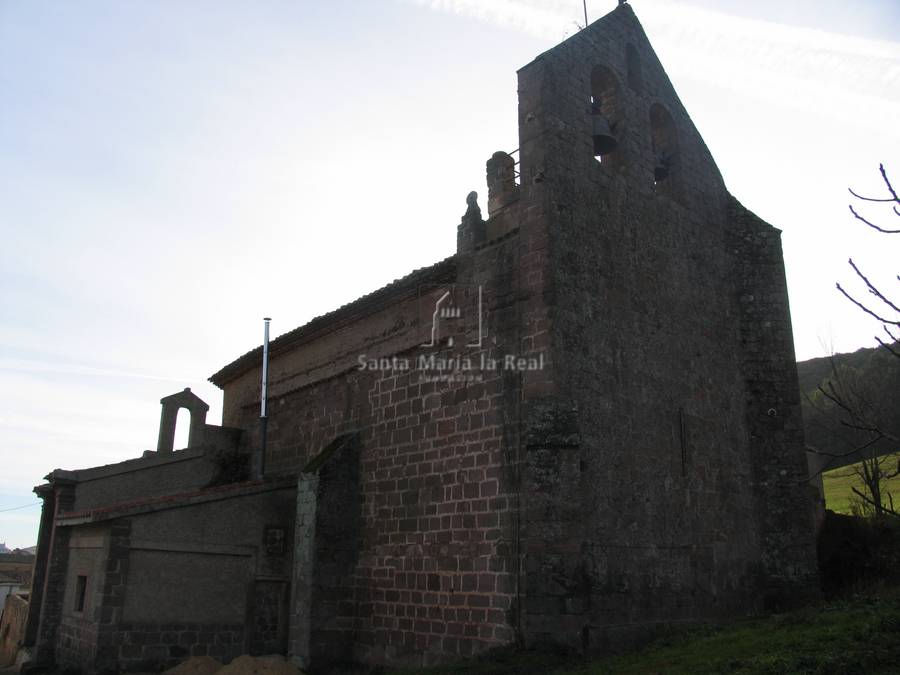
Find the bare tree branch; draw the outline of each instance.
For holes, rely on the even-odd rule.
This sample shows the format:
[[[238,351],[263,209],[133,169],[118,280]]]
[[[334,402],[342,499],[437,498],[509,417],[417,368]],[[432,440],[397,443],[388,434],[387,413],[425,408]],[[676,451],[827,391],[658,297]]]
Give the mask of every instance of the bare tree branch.
[[[855,218],[875,230],[887,234],[900,234],[900,229],[894,230],[885,229],[875,224],[863,217],[856,211],[852,205],[850,205],[849,209]],[[891,200],[882,200],[885,201],[893,201]],[[896,212],[896,207],[893,208]],[[900,215],[899,211],[897,215]]]
[[[839,291],[848,299],[866,313],[880,321],[880,322],[892,325],[900,326],[900,322],[886,319],[880,316],[858,301],[854,298],[841,287],[840,282],[835,285]]]
[[[880,338],[876,336],[876,340],[880,346],[884,348],[894,356],[900,359],[900,351],[895,351],[894,347],[890,344],[885,342]],[[894,338],[894,343],[898,342]]]
[[[868,279],[865,275],[862,274],[851,257],[848,262],[859,277],[863,280],[870,292],[896,312],[900,313],[900,309],[883,295]],[[900,325],[898,322],[893,322],[896,325]],[[892,323],[890,322],[884,322],[887,323]]]
[[[879,171],[886,186],[891,195],[891,198],[871,198],[860,195],[848,188],[851,194],[860,200],[872,202],[895,202],[900,203],[900,199],[894,189],[888,177],[882,162],[879,166]]]
[[[855,487],[851,485],[851,490],[859,497],[878,510],[879,506],[869,497],[861,492]],[[879,505],[883,513],[895,517],[900,518],[900,514],[893,510],[893,504],[891,504],[891,508],[889,509],[883,505]]]

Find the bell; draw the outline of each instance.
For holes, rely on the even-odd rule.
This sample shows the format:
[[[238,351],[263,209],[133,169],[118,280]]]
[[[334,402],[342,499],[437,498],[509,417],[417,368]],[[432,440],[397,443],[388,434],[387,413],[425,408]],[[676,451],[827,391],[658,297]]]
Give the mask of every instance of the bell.
[[[593,122],[593,136],[594,156],[600,156],[608,154],[614,150],[617,146],[617,141],[612,134],[609,123],[602,114],[596,112],[592,114]]]

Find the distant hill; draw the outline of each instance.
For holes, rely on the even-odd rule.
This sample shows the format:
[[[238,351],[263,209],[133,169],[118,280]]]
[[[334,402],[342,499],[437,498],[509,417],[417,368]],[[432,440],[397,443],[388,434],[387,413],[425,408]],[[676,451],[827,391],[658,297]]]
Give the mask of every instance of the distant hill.
[[[797,364],[801,395],[807,446],[837,457],[820,456],[830,469],[854,463],[865,457],[900,451],[896,444],[883,439],[873,443],[874,434],[850,428],[840,421],[848,419],[846,413],[820,392],[820,387],[830,392],[831,385],[854,401],[855,407],[866,410],[868,416],[877,420],[879,427],[900,437],[900,360],[882,348],[864,348],[854,352],[804,361]],[[854,449],[866,446],[864,450],[850,454]]]

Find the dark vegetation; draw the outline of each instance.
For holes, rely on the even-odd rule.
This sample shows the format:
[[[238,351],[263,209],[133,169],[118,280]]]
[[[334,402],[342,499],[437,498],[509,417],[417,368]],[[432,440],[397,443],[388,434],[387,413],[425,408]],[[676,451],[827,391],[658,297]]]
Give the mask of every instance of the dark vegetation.
[[[829,460],[829,469],[855,463],[864,458],[897,451],[899,446],[889,436],[893,430],[900,430],[900,408],[897,404],[896,394],[900,389],[900,360],[882,348],[876,347],[797,363],[802,401],[805,432],[807,445],[824,454]],[[873,438],[861,430],[851,428],[844,424],[843,408],[822,394],[821,388],[829,389],[829,383],[835,379],[835,371],[843,380],[845,388],[852,389],[862,405],[866,405],[871,414],[888,433],[868,444]]]

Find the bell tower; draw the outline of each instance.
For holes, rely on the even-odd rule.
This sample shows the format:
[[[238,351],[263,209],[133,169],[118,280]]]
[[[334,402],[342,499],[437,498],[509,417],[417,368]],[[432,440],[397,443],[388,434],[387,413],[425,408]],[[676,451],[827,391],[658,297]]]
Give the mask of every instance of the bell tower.
[[[491,214],[484,227],[488,240],[502,218],[515,223],[521,241],[524,297],[533,305],[523,316],[523,326],[546,326],[549,372],[523,382],[524,448],[522,462],[523,510],[521,522],[522,624],[526,640],[554,640],[593,650],[645,634],[661,621],[704,620],[782,606],[817,592],[813,512],[802,487],[806,474],[802,421],[779,230],[757,218],[729,194],[715,162],[679,98],[629,4],[617,8],[519,70],[519,200]]]

